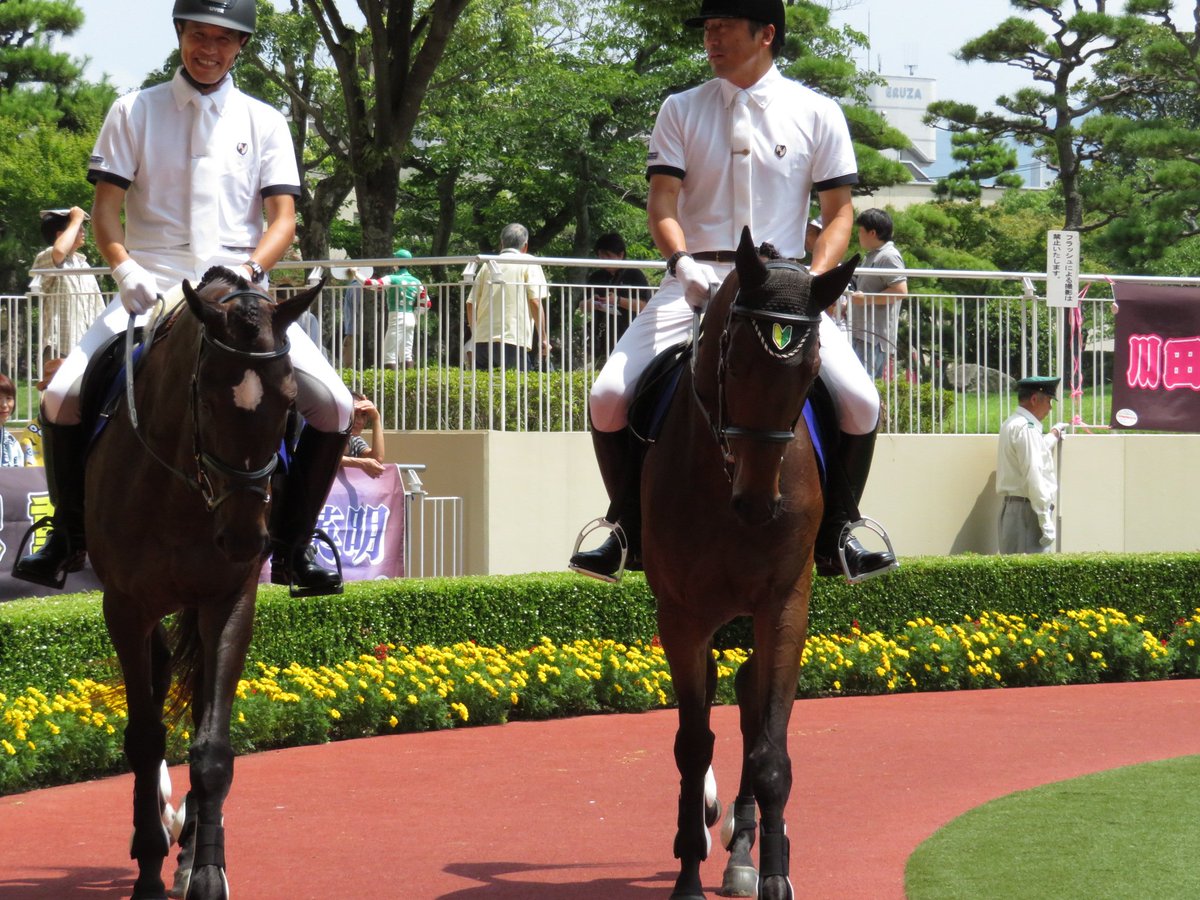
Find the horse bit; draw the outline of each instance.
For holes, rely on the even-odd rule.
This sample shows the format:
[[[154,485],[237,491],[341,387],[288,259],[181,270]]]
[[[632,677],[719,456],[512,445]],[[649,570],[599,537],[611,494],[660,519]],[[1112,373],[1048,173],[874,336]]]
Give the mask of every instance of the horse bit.
[[[134,400],[132,358],[135,316],[131,313],[126,334],[125,356],[127,405],[132,429],[145,450],[160,464],[190,487],[199,491],[210,513],[240,489],[260,495],[266,503],[270,498],[268,490],[256,482],[267,481],[279,464],[279,454],[275,452],[267,464],[255,470],[234,468],[202,448],[199,415],[199,373],[204,346],[239,359],[261,362],[282,358],[290,352],[290,342],[285,335],[281,346],[269,351],[253,351],[234,348],[209,335],[207,328],[201,323],[202,342],[191,381],[191,398],[193,433],[193,456],[196,467],[195,476],[189,475],[165,460],[150,446],[140,430]],[[219,496],[215,493],[209,473],[210,468],[236,484]],[[242,296],[261,297],[273,303],[268,296],[251,288],[231,292],[218,302],[223,304]],[[145,344],[147,351],[152,342],[154,330],[150,328]]]
[[[806,347],[814,331],[812,326],[819,325],[821,314],[802,314],[751,308],[738,305],[741,289],[740,285],[730,306],[720,339],[717,373],[717,417],[714,423],[706,405],[696,391],[695,368],[698,351],[694,351],[692,361],[693,375],[692,384],[693,394],[721,450],[727,475],[731,479],[734,459],[729,441],[733,438],[769,443],[787,444],[794,440],[796,425],[803,412],[803,406],[787,430],[753,429],[730,424],[727,420],[726,381],[727,361],[731,343],[731,328],[735,318],[749,319],[756,324],[760,322],[770,323],[775,347],[763,336],[761,329],[756,327],[755,331],[766,352],[778,359],[790,359]],[[790,261],[772,260],[766,263],[767,269],[779,269],[803,272],[803,267]],[[804,326],[790,352],[784,352],[790,344],[791,326]],[[781,347],[777,336],[787,335],[787,340]]]

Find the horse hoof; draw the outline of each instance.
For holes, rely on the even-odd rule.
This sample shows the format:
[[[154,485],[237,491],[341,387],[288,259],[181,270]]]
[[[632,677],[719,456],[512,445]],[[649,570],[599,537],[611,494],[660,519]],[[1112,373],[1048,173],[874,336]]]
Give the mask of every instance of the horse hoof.
[[[725,870],[721,887],[717,892],[718,896],[740,898],[758,898],[758,872],[753,866],[736,866],[730,865]]]
[[[792,884],[789,877],[784,876],[774,876],[762,880],[762,890],[759,896],[759,900],[794,900],[795,896]]]

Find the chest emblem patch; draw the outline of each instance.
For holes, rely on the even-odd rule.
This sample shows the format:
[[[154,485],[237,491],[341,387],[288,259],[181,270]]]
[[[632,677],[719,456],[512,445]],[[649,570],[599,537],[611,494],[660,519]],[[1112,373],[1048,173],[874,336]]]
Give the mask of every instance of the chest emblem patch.
[[[781,144],[775,146],[774,151],[775,156],[782,159],[786,155],[787,151],[787,147]]]
[[[245,142],[239,142],[236,148],[239,155],[245,156],[248,150],[248,144]]]

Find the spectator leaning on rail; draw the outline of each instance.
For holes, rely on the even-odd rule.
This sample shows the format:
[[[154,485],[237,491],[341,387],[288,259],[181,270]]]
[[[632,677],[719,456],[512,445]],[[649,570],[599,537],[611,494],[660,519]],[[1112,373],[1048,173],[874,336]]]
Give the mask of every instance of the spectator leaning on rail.
[[[629,541],[628,568],[640,567],[640,454],[627,429],[627,408],[641,373],[658,352],[689,338],[695,307],[702,307],[732,265],[740,231],[747,225],[756,240],[771,242],[783,257],[803,258],[810,197],[815,188],[824,228],[813,250],[811,269],[818,274],[838,265],[847,247],[852,221],[851,186],[858,181],[857,166],[845,117],[835,102],[783,77],[773,62],[784,40],[785,14],[783,0],[704,0],[699,14],[685,24],[704,28],[704,47],[715,78],[697,88],[666,98],[648,144],[649,228],[659,250],[667,260],[668,276],[614,349],[591,390],[589,409],[595,451],[611,504],[608,519],[619,524]],[[833,479],[817,544],[818,572],[839,575],[839,540],[867,480],[879,418],[879,395],[840,331],[826,314],[820,325],[821,375],[834,397],[841,434],[838,456],[847,478]],[[619,567],[621,547],[613,533],[597,550],[574,554],[571,569],[610,578]],[[845,546],[848,572],[856,579],[889,571],[896,564],[891,552],[869,552],[851,535]]]
[[[76,271],[90,268],[89,262],[80,251],[86,239],[87,222],[91,217],[80,206],[67,209],[47,209],[40,212],[41,236],[48,246],[36,255],[33,269],[56,269],[56,273],[37,276],[30,290],[40,292],[42,299],[44,348],[42,361],[44,368],[49,360],[61,357],[79,342],[91,323],[103,310],[105,305],[99,284],[94,276]]]
[[[19,467],[37,465],[32,448],[29,444],[23,444],[5,427],[16,406],[16,391],[13,382],[5,375],[0,372],[0,467]]]
[[[1003,498],[998,525],[999,553],[1006,554],[1051,552],[1055,541],[1054,498],[1057,492],[1057,477],[1051,449],[1063,436],[1058,426],[1043,436],[1042,424],[1052,408],[1060,379],[1056,377],[1027,377],[1016,382],[1018,407],[1003,424],[1000,431],[997,460],[996,491]]]
[[[592,289],[589,296],[591,309],[595,316],[594,343],[596,360],[603,359],[628,328],[632,320],[638,313],[648,295],[648,282],[642,269],[621,267],[598,267],[589,271],[586,282]],[[599,259],[615,261],[626,259],[626,244],[620,233],[610,232],[601,235],[595,242],[595,253]]]
[[[528,253],[528,230],[522,224],[512,223],[503,228],[500,238],[500,260],[489,260],[478,269],[466,306],[467,318],[473,341],[474,365],[478,368],[528,369],[535,333],[540,341],[541,356],[548,358],[551,349],[544,302],[548,294],[547,282],[540,264],[517,261],[534,259]]]
[[[895,354],[899,306],[907,291],[906,275],[899,273],[885,275],[865,274],[857,275],[857,288],[849,296],[849,329],[852,346],[869,374],[876,379],[881,378],[886,370],[888,360]],[[856,221],[860,246],[867,251],[862,268],[904,269],[904,260],[892,241],[893,223],[889,213],[873,207],[859,214]]]
[[[87,437],[80,423],[79,386],[89,357],[114,335],[124,331],[131,313],[144,320],[159,294],[165,294],[185,278],[197,282],[211,265],[227,266],[260,285],[293,241],[300,183],[288,123],[278,111],[238,91],[228,74],[255,27],[255,0],[231,0],[220,4],[198,0],[175,0],[173,15],[183,65],[169,82],[118,98],[108,112],[91,157],[88,177],[96,186],[92,213],[98,247],[112,269],[120,293],[71,352],[47,388],[42,401],[46,466],[54,512],[52,529],[41,550],[16,562],[13,576],[54,586],[62,573],[79,569],[85,554],[83,478]],[[310,541],[329,488],[341,462],[353,408],[351,395],[322,353],[296,324],[288,330],[297,389],[296,407],[307,423],[289,467],[283,488],[272,500],[272,581],[293,585],[299,594],[340,592],[340,576],[317,565]]]

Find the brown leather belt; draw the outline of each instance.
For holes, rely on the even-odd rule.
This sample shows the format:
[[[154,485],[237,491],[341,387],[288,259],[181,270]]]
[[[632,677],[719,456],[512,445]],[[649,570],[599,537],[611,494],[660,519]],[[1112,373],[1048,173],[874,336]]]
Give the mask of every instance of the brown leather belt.
[[[718,250],[714,251],[701,251],[689,254],[697,261],[731,265],[736,263],[736,251],[728,250]],[[803,264],[802,260],[791,258],[783,258],[783,261],[799,263]]]

